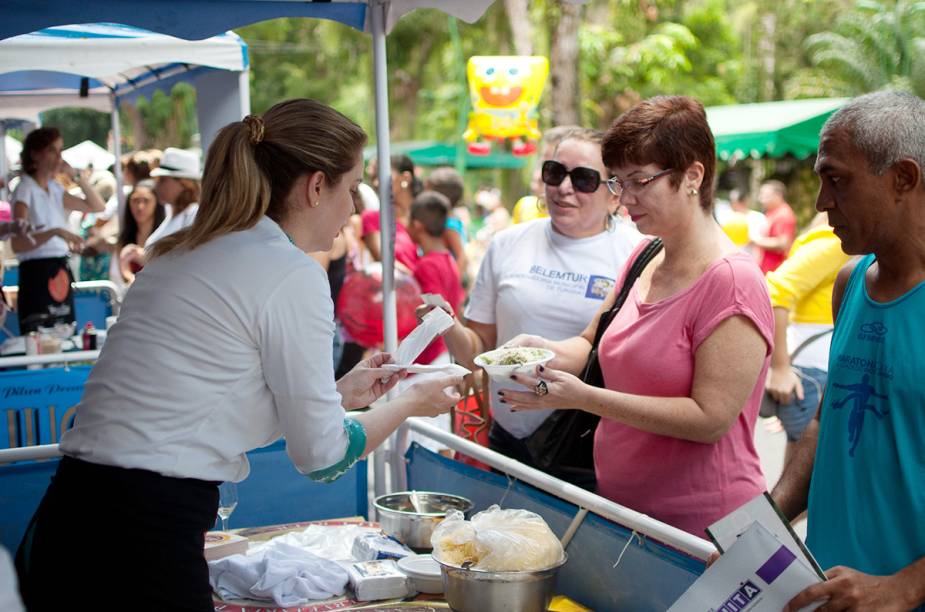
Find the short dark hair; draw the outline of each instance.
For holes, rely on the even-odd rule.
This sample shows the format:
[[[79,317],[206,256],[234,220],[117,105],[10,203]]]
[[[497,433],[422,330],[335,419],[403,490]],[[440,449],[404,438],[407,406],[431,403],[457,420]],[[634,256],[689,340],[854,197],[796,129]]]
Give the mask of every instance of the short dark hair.
[[[434,237],[442,236],[446,226],[446,221],[451,207],[449,199],[441,193],[434,191],[424,191],[415,197],[412,203],[410,214],[411,220],[421,222],[428,234]]]
[[[150,174],[152,169],[151,164],[151,160],[145,155],[135,153],[128,158],[123,165],[125,169],[131,173],[136,183],[150,178]]]
[[[444,195],[448,200],[451,207],[457,206],[462,200],[465,188],[463,180],[459,173],[453,167],[439,167],[432,172],[425,181],[425,189],[436,191]]]
[[[657,96],[641,102],[616,119],[605,135],[602,147],[603,163],[610,169],[630,163],[643,165],[652,163],[667,169],[674,169],[669,178],[673,187],[679,188],[684,170],[697,160],[704,166],[703,180],[699,188],[700,206],[709,211],[713,205],[714,177],[716,162],[715,143],[702,104],[694,98],[683,96]]]
[[[61,137],[60,131],[54,127],[42,127],[31,131],[26,137],[20,154],[21,164],[23,172],[31,176],[38,170],[35,162],[32,158],[33,154],[41,152]]]

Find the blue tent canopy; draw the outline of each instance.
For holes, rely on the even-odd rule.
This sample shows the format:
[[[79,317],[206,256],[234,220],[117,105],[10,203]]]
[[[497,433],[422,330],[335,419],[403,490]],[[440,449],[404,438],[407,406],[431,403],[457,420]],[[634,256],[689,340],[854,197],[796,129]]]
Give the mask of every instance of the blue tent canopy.
[[[189,41],[131,26],[108,23],[56,26],[0,41],[0,96],[5,96],[0,108],[7,110],[6,115],[21,116],[27,111],[33,113],[48,107],[68,92],[75,98],[81,97],[88,106],[109,111],[113,94],[117,103],[160,90],[168,90],[179,81],[193,81],[200,76],[215,71],[245,72],[249,65],[247,46],[241,38],[232,32],[225,32],[205,40]],[[47,104],[39,100],[39,96],[47,96]]]
[[[8,0],[5,4],[4,19],[0,21],[0,39],[31,32],[54,25],[100,21],[123,23],[191,40],[203,39],[245,25],[281,17],[305,17],[333,20],[362,31],[373,32],[370,5],[381,4],[386,11],[384,27],[387,33],[401,16],[415,9],[430,6],[469,22],[477,20],[493,0],[447,0],[436,2],[417,0],[392,0],[387,2],[340,0],[293,2],[285,0],[137,0],[130,2],[115,0]]]
[[[314,2],[211,0],[146,0],[142,2],[124,2],[116,0],[83,0],[79,2],[66,2],[59,0],[12,0],[6,3],[5,17],[0,27],[0,37],[5,38],[38,30],[49,26],[84,22],[102,20],[127,24],[192,40],[207,38],[233,28],[280,17],[308,17],[334,20],[362,30],[366,20],[366,2]]]
[[[219,128],[249,112],[248,59],[247,46],[238,35],[228,32],[203,40],[189,41],[131,26],[107,23],[56,26],[0,41],[0,117],[36,121],[40,112],[57,107],[78,106],[112,113],[117,158],[119,157],[118,110],[120,103],[159,90],[168,91],[179,82],[192,82],[200,93],[197,103],[202,142],[207,145]],[[5,155],[0,155],[0,176],[6,176]],[[122,195],[120,170],[117,164],[116,174],[120,199]]]

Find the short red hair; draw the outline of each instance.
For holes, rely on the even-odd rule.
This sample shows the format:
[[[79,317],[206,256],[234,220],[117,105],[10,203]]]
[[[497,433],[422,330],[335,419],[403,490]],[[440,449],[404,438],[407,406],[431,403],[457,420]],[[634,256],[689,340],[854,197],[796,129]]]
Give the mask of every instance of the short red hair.
[[[703,180],[699,190],[701,207],[705,210],[711,210],[713,202],[713,181],[716,163],[715,143],[702,104],[694,98],[683,96],[657,96],[641,102],[617,118],[606,133],[602,145],[602,155],[604,163],[609,169],[630,163],[639,165],[656,164],[665,169],[671,168],[675,170],[669,177],[672,185],[677,189],[680,185],[684,171],[696,161],[704,166]]]

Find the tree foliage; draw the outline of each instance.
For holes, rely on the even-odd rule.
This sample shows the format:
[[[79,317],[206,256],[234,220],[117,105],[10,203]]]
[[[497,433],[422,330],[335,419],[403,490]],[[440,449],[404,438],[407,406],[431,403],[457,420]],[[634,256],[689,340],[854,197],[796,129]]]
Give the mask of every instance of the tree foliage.
[[[196,108],[196,91],[190,84],[181,83],[175,86],[169,95],[161,91],[157,91],[148,98],[139,98],[134,106],[141,119],[142,129],[126,132],[127,149],[157,148],[162,149],[169,146],[187,148],[193,144],[193,136],[197,131]]]
[[[747,0],[743,2],[728,3],[741,54],[742,72],[734,91],[736,102],[749,102],[824,96],[826,79],[822,74],[822,87],[817,87],[815,91],[802,91],[791,86],[794,78],[801,75],[806,82],[807,70],[813,66],[803,46],[806,38],[829,27],[839,15],[849,8],[853,0],[779,0],[773,3],[760,0]]]
[[[805,45],[813,65],[834,76],[843,92],[854,95],[890,87],[908,90],[920,96],[925,96],[925,2],[911,2],[900,0],[894,3],[861,0],[854,9],[839,16],[833,30],[817,33],[807,38]]]
[[[638,100],[658,94],[694,95],[706,105],[752,102],[771,99],[852,95],[887,86],[902,87],[925,95],[925,12],[923,0],[777,0],[594,0],[577,8],[557,0],[498,0],[474,25],[454,22],[459,36],[454,35],[450,17],[437,10],[416,10],[401,19],[387,39],[390,132],[393,140],[458,140],[467,102],[465,63],[473,55],[513,54],[519,47],[551,58],[562,36],[572,36],[578,57],[555,67],[574,76],[574,90],[555,99],[574,100],[576,118],[585,125],[602,128]],[[250,48],[252,109],[259,113],[278,101],[294,97],[311,97],[330,104],[358,122],[375,139],[371,37],[332,21],[303,19],[277,19],[238,29]],[[194,90],[182,85],[169,95],[157,94],[123,110],[123,134],[127,148],[191,144],[196,127]],[[47,115],[46,122],[64,126],[68,145],[88,137],[105,146],[109,118],[70,110]],[[551,92],[566,80],[552,73],[540,110],[543,129],[555,122]],[[568,10],[578,15],[575,31],[556,29]]]
[[[194,145],[193,138],[197,132],[196,107],[196,91],[191,85],[181,83],[175,86],[169,95],[157,90],[150,98],[138,98],[134,104],[123,104],[120,108],[120,127],[124,151],[148,148],[164,148],[171,146],[186,148]],[[110,114],[89,109],[75,108],[58,108],[42,113],[42,125],[56,126],[61,130],[65,147],[70,147],[87,139],[105,148],[109,146],[111,123]]]
[[[83,108],[60,108],[48,110],[42,114],[43,125],[57,127],[61,133],[65,148],[68,148],[86,140],[90,140],[105,148],[111,127],[111,120],[109,114]]]

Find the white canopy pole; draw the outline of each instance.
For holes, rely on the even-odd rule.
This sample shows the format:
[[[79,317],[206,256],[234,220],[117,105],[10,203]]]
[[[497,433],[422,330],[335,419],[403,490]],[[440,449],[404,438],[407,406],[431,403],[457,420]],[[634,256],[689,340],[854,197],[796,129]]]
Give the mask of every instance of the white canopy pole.
[[[381,257],[383,268],[384,338],[386,352],[393,352],[397,347],[397,320],[394,281],[394,268],[395,254],[394,249],[396,225],[391,194],[391,168],[390,157],[388,95],[386,57],[385,18],[387,3],[375,2],[370,8],[372,12],[377,151],[378,161],[380,211]]]
[[[111,127],[113,142],[113,150],[115,158],[114,169],[114,173],[116,181],[116,195],[118,203],[117,213],[118,217],[117,223],[120,231],[122,222],[124,218],[125,199],[124,188],[124,179],[121,164],[122,153],[121,146],[121,140],[120,117],[118,105],[118,99],[114,92],[111,95],[112,108],[111,113]]]
[[[372,0],[369,6],[372,30],[375,105],[376,115],[377,169],[379,180],[380,218],[380,252],[382,267],[383,313],[384,329],[384,346],[386,352],[393,353],[397,347],[397,323],[394,266],[395,221],[391,195],[391,171],[389,137],[388,92],[387,84],[385,23],[388,3],[377,0]],[[395,438],[393,435],[374,455],[374,488],[376,497],[387,492],[386,473],[386,463],[395,447]],[[398,470],[397,461],[391,461],[393,487]]]

